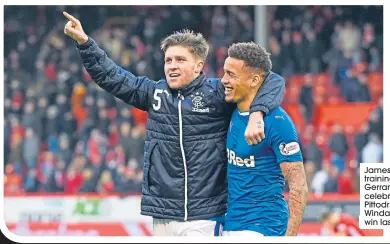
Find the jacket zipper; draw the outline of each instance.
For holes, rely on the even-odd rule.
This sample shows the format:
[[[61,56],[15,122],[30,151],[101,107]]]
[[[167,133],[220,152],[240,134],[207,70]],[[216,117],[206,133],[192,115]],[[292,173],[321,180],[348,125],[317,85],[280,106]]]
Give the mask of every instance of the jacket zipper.
[[[184,100],[184,96],[180,94],[180,91],[178,94],[179,103],[178,101],[179,122],[179,131],[180,143],[180,147],[184,165],[185,183],[185,189],[184,210],[184,221],[187,221],[187,217],[188,213],[187,208],[188,199],[187,192],[187,169],[186,160],[183,143],[183,134],[182,115],[182,110],[181,108],[182,100]]]

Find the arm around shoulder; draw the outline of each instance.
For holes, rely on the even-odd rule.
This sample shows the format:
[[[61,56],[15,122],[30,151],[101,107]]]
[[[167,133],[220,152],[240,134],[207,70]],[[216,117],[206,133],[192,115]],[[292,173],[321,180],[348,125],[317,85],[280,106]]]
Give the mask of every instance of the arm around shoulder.
[[[285,80],[279,75],[275,73],[271,72],[265,79],[258,92],[254,100],[251,105],[250,112],[262,111],[266,115],[271,111],[281,105],[284,96],[285,90]]]

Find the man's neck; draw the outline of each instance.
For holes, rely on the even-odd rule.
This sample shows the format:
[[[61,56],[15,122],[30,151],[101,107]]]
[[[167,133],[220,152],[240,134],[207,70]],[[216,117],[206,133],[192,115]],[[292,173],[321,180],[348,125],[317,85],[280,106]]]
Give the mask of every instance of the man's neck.
[[[241,113],[242,112],[246,112],[250,110],[250,107],[257,93],[257,91],[255,92],[250,93],[252,94],[247,95],[245,99],[237,103],[237,106]]]
[[[237,103],[237,105],[238,109],[242,112],[249,111],[252,103],[256,96],[262,85],[267,78],[270,73],[269,72],[264,75],[264,79],[263,80],[257,89],[252,91],[251,92],[249,95],[247,95],[245,99]]]
[[[202,74],[201,73],[199,74],[194,76],[194,77],[191,82],[190,82],[184,86],[176,89],[174,90],[183,90],[189,87],[192,83],[194,81],[198,78],[200,78],[198,77]]]

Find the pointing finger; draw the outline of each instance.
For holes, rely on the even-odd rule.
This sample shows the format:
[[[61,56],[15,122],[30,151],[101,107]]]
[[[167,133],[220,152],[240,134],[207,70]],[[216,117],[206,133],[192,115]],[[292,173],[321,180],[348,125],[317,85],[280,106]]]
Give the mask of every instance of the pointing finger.
[[[64,16],[69,20],[76,24],[79,23],[78,19],[77,19],[71,15],[66,12],[63,12]]]

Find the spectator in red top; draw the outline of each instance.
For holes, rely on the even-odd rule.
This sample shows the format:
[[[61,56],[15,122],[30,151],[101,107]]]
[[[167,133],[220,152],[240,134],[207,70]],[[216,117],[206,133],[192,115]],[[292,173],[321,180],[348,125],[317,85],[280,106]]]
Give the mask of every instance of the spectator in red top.
[[[97,142],[94,140],[92,139],[88,141],[88,158],[91,162],[91,163],[95,165],[99,163],[101,157],[98,146]]]
[[[21,175],[22,173],[22,148],[23,138],[21,132],[11,133],[10,157],[10,161],[12,162],[14,169],[14,173]]]
[[[367,234],[359,228],[359,223],[356,218],[349,214],[340,212],[341,211],[336,209],[334,210],[328,211],[322,214],[321,219],[322,226],[320,233],[323,236],[364,236]]]
[[[51,81],[55,81],[57,77],[56,68],[55,64],[51,62],[52,63],[49,63],[46,67],[45,72],[47,79]]]
[[[17,117],[13,116],[10,120],[11,127],[10,142],[11,146],[14,143],[15,137],[24,137],[24,129],[22,125],[20,123],[19,119]]]
[[[339,186],[338,192],[341,194],[350,194],[354,192],[353,187],[353,182],[352,175],[349,169],[347,169],[339,176],[338,183],[338,188]]]
[[[347,213],[340,213],[339,216],[339,220],[336,226],[337,230],[339,231],[343,231],[345,232],[347,236],[365,236],[365,232],[359,228],[359,223],[357,219],[353,216]]]
[[[83,182],[83,176],[80,172],[75,170],[76,169],[71,167],[67,173],[65,187],[64,192],[68,194],[73,194],[77,193],[80,187]]]
[[[118,127],[115,123],[111,123],[109,126],[108,143],[110,144],[107,146],[111,147],[115,146],[118,142],[119,135],[118,131]]]
[[[22,180],[21,176],[15,173],[14,166],[11,164],[7,164],[5,168],[4,185],[4,192],[5,194],[10,193],[21,193],[22,191]]]

